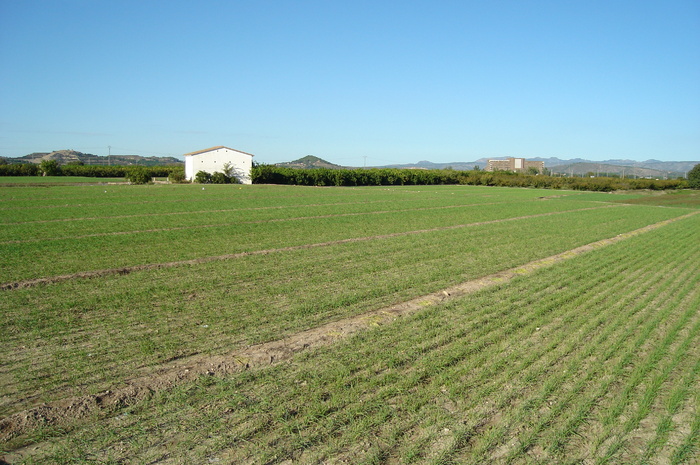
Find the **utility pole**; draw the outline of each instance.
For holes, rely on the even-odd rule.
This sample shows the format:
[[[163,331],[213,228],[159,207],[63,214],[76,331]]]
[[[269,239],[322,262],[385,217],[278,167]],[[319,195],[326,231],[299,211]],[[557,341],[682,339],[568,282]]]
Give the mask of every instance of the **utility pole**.
[[[364,163],[363,167],[366,168],[366,162],[367,156],[363,156],[364,160]]]
[[[112,145],[108,146],[108,165],[112,166],[111,165],[111,146]]]

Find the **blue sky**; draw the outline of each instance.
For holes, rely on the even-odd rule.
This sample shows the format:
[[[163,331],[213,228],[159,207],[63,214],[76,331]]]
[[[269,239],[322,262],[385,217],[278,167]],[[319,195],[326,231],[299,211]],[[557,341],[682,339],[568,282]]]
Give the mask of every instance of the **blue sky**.
[[[355,166],[428,161],[449,162],[506,156],[687,161],[700,160],[700,1],[632,1],[261,1],[0,0],[0,155],[15,157],[38,151],[70,149],[101,155],[113,154],[178,155],[220,144],[255,154],[258,162],[275,163],[313,154],[339,164]]]

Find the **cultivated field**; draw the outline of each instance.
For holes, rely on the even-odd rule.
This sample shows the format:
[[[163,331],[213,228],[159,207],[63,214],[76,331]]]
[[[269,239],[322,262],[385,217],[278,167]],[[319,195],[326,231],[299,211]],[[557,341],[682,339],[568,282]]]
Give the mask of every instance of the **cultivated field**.
[[[700,450],[700,195],[696,193],[600,193],[464,186],[321,188],[284,186],[132,185],[0,186],[0,448],[7,463],[639,463],[698,463]]]

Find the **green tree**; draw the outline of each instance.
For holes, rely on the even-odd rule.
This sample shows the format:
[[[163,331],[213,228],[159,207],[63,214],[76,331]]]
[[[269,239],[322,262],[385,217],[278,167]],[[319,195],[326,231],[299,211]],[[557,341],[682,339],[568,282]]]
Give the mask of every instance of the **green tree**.
[[[688,172],[687,177],[688,181],[691,188],[700,189],[700,164],[697,164]]]
[[[236,184],[240,183],[239,179],[236,176],[236,170],[234,166],[230,162],[226,162],[223,166],[222,174],[223,178],[217,175],[216,171],[212,176],[212,183],[227,184]]]
[[[43,160],[39,166],[40,172],[42,176],[54,176],[59,175],[60,171],[60,166],[56,160]]]
[[[136,166],[130,169],[129,169],[126,175],[126,179],[132,184],[147,184],[151,179],[151,173],[146,167],[140,166]]]
[[[223,165],[223,169],[222,171],[224,175],[228,178],[232,178],[235,174],[235,170],[231,163],[232,162],[227,162]]]
[[[185,175],[184,168],[178,167],[172,170],[168,176],[169,181],[172,183],[184,183],[185,181]]]

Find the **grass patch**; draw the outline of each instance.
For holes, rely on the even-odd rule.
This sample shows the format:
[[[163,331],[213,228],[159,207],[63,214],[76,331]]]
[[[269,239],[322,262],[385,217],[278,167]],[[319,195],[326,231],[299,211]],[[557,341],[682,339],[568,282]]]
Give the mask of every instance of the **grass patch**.
[[[10,186],[15,185],[30,186],[34,185],[41,186],[73,184],[95,184],[118,183],[126,183],[125,178],[100,178],[90,177],[68,176],[0,176],[0,186]]]

